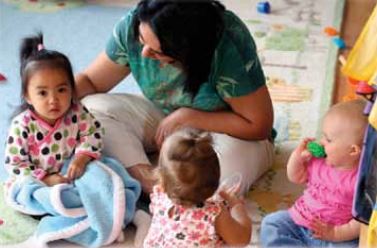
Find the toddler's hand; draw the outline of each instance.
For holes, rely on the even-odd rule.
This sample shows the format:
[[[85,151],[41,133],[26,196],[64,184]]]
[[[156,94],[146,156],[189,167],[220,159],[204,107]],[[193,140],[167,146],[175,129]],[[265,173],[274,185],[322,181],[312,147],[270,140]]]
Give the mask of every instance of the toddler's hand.
[[[56,173],[54,174],[48,175],[43,178],[42,180],[45,184],[49,186],[53,186],[59,184],[65,183],[69,183],[69,179],[61,175],[61,174]]]
[[[239,197],[238,197],[233,193],[228,191],[224,191],[224,190],[219,192],[220,196],[226,201],[229,208],[231,208],[238,204],[240,204],[244,205],[245,203],[243,199]]]
[[[69,166],[67,173],[67,176],[70,181],[74,181],[73,180],[81,177],[84,173],[86,169],[86,164],[84,163],[80,163],[76,161],[73,161]]]
[[[310,225],[311,230],[313,231],[313,237],[319,239],[329,241],[336,241],[335,234],[335,227],[332,225],[327,224],[317,219],[318,220],[314,220]]]
[[[239,223],[245,227],[247,227],[248,233],[251,234],[251,220],[247,213],[245,202],[242,198],[238,197],[234,194],[224,191],[220,191],[220,196],[224,199],[227,204],[223,210],[224,211],[228,211],[231,217]],[[248,240],[251,239],[249,235]]]
[[[316,139],[312,138],[305,138],[299,145],[296,149],[297,155],[298,153],[299,158],[302,162],[306,162],[310,160],[312,158],[312,154],[307,150],[307,144],[312,141]]]
[[[218,194],[221,191],[225,191],[229,194],[233,194],[237,196],[240,194],[241,188],[242,175],[238,172],[235,173],[229,177],[228,177],[221,181],[220,185],[217,191]]]

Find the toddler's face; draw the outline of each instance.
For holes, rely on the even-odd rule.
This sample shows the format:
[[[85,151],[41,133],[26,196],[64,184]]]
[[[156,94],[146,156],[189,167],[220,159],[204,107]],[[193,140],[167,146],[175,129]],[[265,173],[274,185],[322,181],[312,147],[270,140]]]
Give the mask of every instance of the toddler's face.
[[[322,130],[323,134],[320,142],[324,147],[326,154],[326,162],[331,165],[338,168],[344,168],[344,169],[353,167],[354,165],[353,159],[352,159],[350,154],[354,141],[350,139],[346,127],[347,123],[342,122],[342,118],[336,115],[332,114],[327,116],[326,116],[323,122]]]
[[[64,115],[70,107],[72,98],[72,89],[67,75],[65,71],[61,69],[49,68],[45,68],[37,71],[30,77],[28,82],[27,93],[25,97],[27,102],[32,105],[37,115],[50,124],[54,124],[56,120]]]

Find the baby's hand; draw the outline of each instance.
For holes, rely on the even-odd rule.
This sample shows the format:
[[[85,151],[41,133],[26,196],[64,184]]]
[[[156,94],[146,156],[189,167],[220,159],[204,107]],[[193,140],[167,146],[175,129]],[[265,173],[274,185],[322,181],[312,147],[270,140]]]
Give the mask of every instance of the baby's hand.
[[[302,162],[306,162],[308,161],[312,158],[312,154],[307,150],[307,144],[312,141],[316,139],[312,138],[305,138],[299,145],[296,149],[297,154]]]
[[[65,177],[60,174],[56,173],[53,174],[45,176],[42,180],[45,184],[49,186],[53,186],[59,184],[65,183],[69,183],[69,179]]]
[[[319,239],[329,241],[336,241],[335,234],[335,226],[327,224],[317,219],[310,224],[310,227],[313,232],[313,237]]]
[[[235,220],[245,227],[247,227],[248,233],[251,234],[251,220],[247,213],[247,211],[244,199],[240,197],[237,197],[235,194],[224,191],[220,191],[220,196],[224,199],[227,206],[224,206],[223,211],[228,211],[229,215],[230,214],[231,218]],[[250,235],[248,239],[249,240],[250,239]]]
[[[229,207],[230,208],[234,207],[235,205],[240,204],[244,205],[245,203],[243,199],[239,197],[238,197],[232,192],[222,190],[222,191],[219,192],[220,195],[225,201]]]
[[[86,169],[86,165],[85,163],[81,163],[77,161],[73,161],[69,166],[67,173],[67,176],[70,181],[74,181],[73,180],[81,177],[84,173]]]
[[[220,191],[224,191],[229,194],[239,195],[241,190],[241,185],[242,177],[240,173],[238,172],[235,173],[229,177],[228,177],[221,181],[220,185],[217,191],[217,195]]]
[[[319,143],[314,141],[307,143],[307,149],[311,154],[313,156],[317,158],[321,158],[326,157],[324,146],[323,146]]]

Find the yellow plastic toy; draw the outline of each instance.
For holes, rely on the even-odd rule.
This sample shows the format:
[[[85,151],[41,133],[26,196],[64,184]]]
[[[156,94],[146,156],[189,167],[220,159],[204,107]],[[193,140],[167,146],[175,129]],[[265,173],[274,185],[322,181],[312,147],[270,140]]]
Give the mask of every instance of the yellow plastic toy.
[[[372,214],[371,218],[369,222],[369,224],[367,236],[367,246],[368,248],[377,247],[377,210],[374,210]]]
[[[349,78],[354,80],[367,82],[371,86],[377,87],[377,3],[372,13],[362,31],[356,42],[354,47],[351,51],[341,71]],[[377,130],[377,104],[374,105],[369,115],[369,123]]]
[[[350,77],[359,81],[364,81],[370,84],[377,84],[377,4],[362,31],[348,57],[346,63],[342,69],[342,71],[346,76]]]
[[[367,83],[377,89],[377,3],[372,13],[362,31],[349,55],[341,71],[351,80],[368,82]],[[377,203],[369,221],[367,240],[367,248],[377,247]],[[377,129],[377,100],[375,99],[372,109],[369,115],[369,121],[370,125]]]

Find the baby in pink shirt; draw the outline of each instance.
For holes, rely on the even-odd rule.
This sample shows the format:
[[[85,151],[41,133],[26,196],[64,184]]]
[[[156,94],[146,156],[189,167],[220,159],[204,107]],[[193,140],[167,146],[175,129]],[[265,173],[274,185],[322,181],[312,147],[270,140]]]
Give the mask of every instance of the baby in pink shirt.
[[[287,174],[290,181],[299,184],[307,184],[303,194],[289,210],[281,211],[267,215],[262,221],[261,232],[261,240],[263,247],[292,247],[296,246],[303,247],[358,247],[359,226],[358,222],[352,218],[352,205],[359,161],[361,153],[364,130],[367,124],[367,117],[363,115],[364,101],[358,100],[335,104],[325,115],[322,125],[322,137],[320,141],[326,153],[326,158],[314,158],[307,149],[307,145],[311,138],[304,139],[291,155],[287,167]]]

